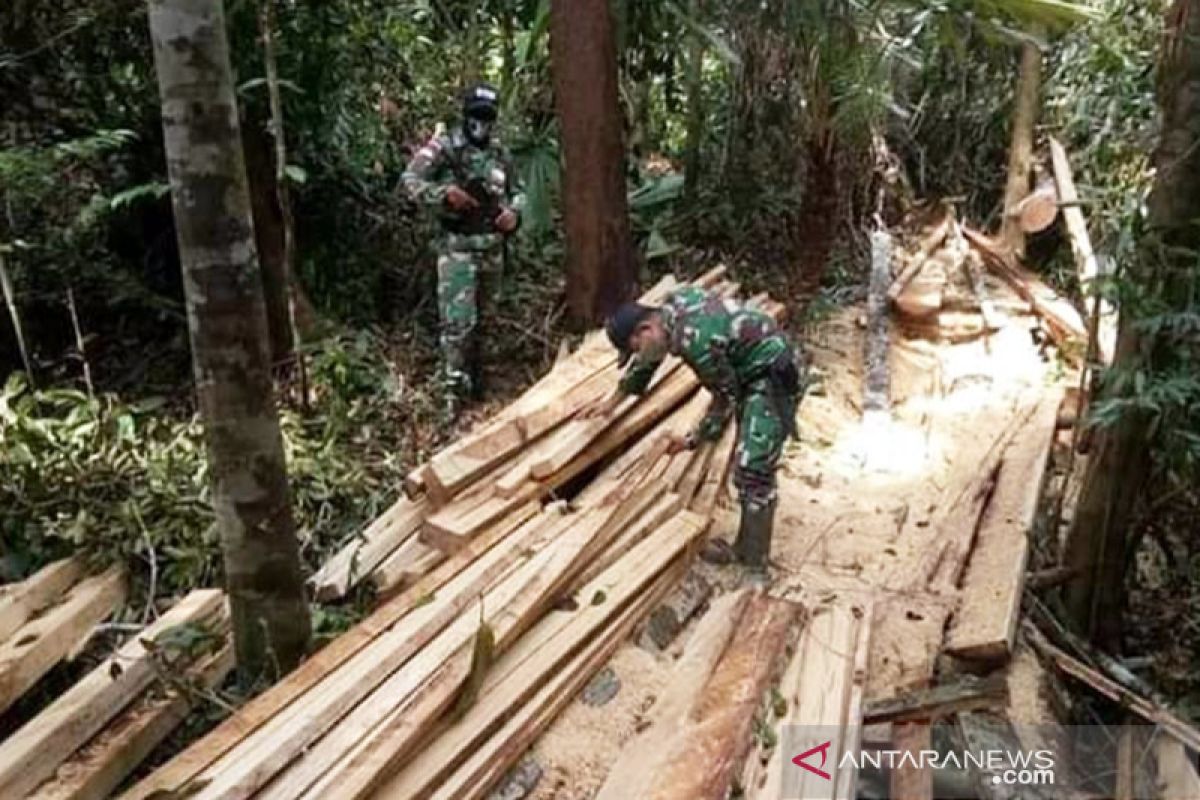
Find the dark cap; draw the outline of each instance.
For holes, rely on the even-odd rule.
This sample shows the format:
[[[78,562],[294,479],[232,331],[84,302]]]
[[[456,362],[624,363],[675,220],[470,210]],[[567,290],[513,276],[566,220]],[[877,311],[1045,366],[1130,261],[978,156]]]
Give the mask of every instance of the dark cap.
[[[464,94],[463,99],[463,116],[492,120],[496,119],[498,112],[499,93],[496,88],[489,84],[482,83],[471,86]]]
[[[629,340],[639,324],[654,312],[655,308],[635,303],[625,303],[619,307],[606,323],[606,332],[612,344],[618,351],[618,365],[623,366],[633,354],[629,348]]]

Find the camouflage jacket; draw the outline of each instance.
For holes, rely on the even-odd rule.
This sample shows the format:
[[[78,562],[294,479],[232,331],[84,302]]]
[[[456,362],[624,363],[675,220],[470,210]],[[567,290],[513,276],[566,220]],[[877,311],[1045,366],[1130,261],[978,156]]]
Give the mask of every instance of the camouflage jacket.
[[[696,374],[702,384],[714,396],[714,403],[696,431],[701,439],[714,440],[719,437],[733,408],[751,383],[766,376],[769,368],[789,347],[773,319],[762,312],[739,306],[700,288],[685,287],[670,292],[660,310],[669,341],[668,351],[682,359]],[[644,394],[661,361],[636,354],[621,381],[621,391],[631,394]]]
[[[501,235],[493,225],[502,205],[520,213],[524,198],[518,189],[506,151],[496,142],[487,148],[480,148],[467,141],[461,131],[456,130],[449,134],[437,133],[416,152],[408,164],[402,178],[405,187],[412,197],[436,212],[444,230],[449,234],[473,240],[485,245],[499,243]],[[449,208],[445,202],[446,192],[451,185],[458,185],[472,195],[479,203],[478,208],[456,211]]]

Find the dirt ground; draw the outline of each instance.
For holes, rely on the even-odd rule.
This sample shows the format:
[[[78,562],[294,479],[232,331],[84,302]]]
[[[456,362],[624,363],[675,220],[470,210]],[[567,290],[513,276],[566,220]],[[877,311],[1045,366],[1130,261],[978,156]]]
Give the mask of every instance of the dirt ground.
[[[773,552],[773,593],[812,606],[852,593],[888,594],[910,572],[934,533],[930,521],[948,487],[972,471],[1018,409],[1066,378],[1052,356],[1041,352],[1033,334],[1035,323],[1012,298],[1000,301],[1007,324],[984,340],[953,344],[910,339],[893,330],[890,359],[892,414],[864,420],[861,412],[864,323],[862,307],[844,308],[819,326],[807,346],[822,381],[801,406],[801,441],[788,445],[779,473],[780,500]],[[665,653],[650,653],[631,640],[622,646],[610,664],[622,684],[614,699],[598,708],[575,701],[537,742],[531,754],[544,771],[532,797],[542,800],[585,800],[600,786],[625,741],[636,731],[665,684],[688,635],[685,630]],[[907,613],[899,624],[875,625],[868,696],[891,692],[920,637],[942,636],[916,613]],[[742,577],[738,566],[697,565],[724,592],[736,586]],[[727,502],[714,527],[714,535],[732,539],[737,519],[734,503]],[[1036,691],[1020,693],[1027,714],[1036,715]],[[1022,683],[1036,685],[1029,659],[1021,658]]]

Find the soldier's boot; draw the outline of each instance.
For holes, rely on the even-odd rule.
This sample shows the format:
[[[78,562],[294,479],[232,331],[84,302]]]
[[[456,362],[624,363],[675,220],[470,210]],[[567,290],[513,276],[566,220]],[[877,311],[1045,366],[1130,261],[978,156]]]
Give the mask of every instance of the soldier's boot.
[[[734,545],[734,551],[753,577],[765,579],[767,574],[767,567],[773,533],[773,528],[776,502],[765,505],[742,503],[739,530]]]

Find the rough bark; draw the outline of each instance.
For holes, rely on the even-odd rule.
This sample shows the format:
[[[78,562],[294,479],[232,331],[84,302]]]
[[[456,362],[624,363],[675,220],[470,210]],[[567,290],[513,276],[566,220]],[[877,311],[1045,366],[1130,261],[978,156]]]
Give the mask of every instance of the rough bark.
[[[618,95],[617,59],[611,19],[607,0],[554,0],[551,5],[551,68],[563,150],[563,212],[566,236],[567,302],[571,317],[578,323],[596,322],[634,294],[637,274],[627,210],[621,116]]]
[[[207,440],[212,501],[221,538],[239,669],[246,679],[293,667],[306,651],[310,629],[291,511],[281,434],[273,402],[262,284],[256,252],[222,4],[208,0],[149,0],[149,20],[161,97],[165,146],[183,275],[197,392]]]
[[[1195,220],[1200,217],[1200,91],[1200,49],[1194,45],[1200,38],[1200,0],[1176,0],[1170,11],[1161,53],[1158,93],[1161,116],[1161,135],[1155,155],[1155,184],[1148,200],[1149,234],[1131,276],[1144,290],[1161,292],[1164,299],[1183,294],[1175,281],[1187,281],[1200,236]],[[1146,413],[1126,413],[1115,426],[1097,431],[1077,508],[1067,540],[1066,565],[1079,570],[1079,578],[1067,586],[1066,600],[1074,622],[1106,649],[1118,650],[1125,597],[1126,552],[1135,508],[1152,470],[1151,435],[1155,419]],[[1140,333],[1130,313],[1122,314],[1114,366],[1126,372],[1152,365],[1160,345]]]
[[[1042,55],[1038,45],[1032,42],[1027,42],[1022,45],[1013,111],[1007,183],[1004,198],[1004,214],[1001,231],[1001,239],[1015,254],[1024,255],[1025,238],[1017,212],[1018,205],[1031,192],[1030,177],[1033,155],[1033,136],[1037,115],[1041,79]]]
[[[288,306],[287,289],[288,271],[285,239],[284,218],[276,198],[271,146],[263,130],[255,124],[249,124],[242,137],[247,169],[256,248],[261,270],[271,356],[274,364],[287,360],[293,349],[293,338]]]

